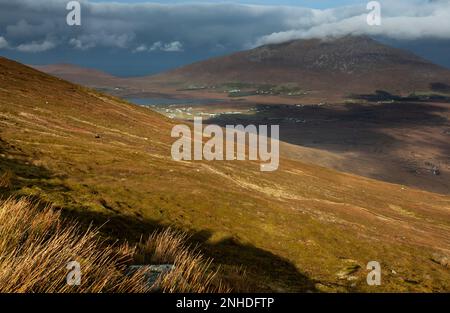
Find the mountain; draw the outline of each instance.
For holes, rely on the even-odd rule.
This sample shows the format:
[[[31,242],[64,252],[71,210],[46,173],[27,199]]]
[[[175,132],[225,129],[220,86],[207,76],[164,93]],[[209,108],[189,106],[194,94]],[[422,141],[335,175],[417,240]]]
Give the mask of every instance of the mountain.
[[[450,86],[450,70],[434,64],[409,52],[382,44],[371,38],[362,36],[347,36],[341,38],[298,40],[277,44],[265,45],[257,48],[199,62],[156,75],[142,77],[120,78],[99,71],[66,64],[39,66],[34,66],[34,68],[69,81],[105,91],[111,94],[122,95],[156,94],[160,92],[170,94],[181,89],[189,89],[193,86],[215,87],[212,91],[219,91],[221,86],[227,89],[235,87],[248,90],[271,88],[303,91],[310,95],[316,95],[320,98],[345,98],[352,94],[369,94],[379,90],[406,95],[418,91],[434,91],[434,85]]]
[[[330,94],[369,93],[380,90],[398,93],[408,93],[418,90],[429,90],[432,83],[450,84],[450,71],[442,67],[433,64],[409,52],[387,46],[367,37],[353,36],[348,36],[340,38],[323,40],[319,39],[297,40],[279,44],[265,45],[254,49],[196,63],[165,73],[143,79],[149,83],[210,84],[216,84],[234,83],[279,85],[284,84],[296,84],[300,89],[313,91],[326,95]]]
[[[138,242],[145,233],[168,226],[190,232],[192,244],[197,244],[205,255],[214,259],[224,277],[230,282],[243,275],[241,267],[246,271],[245,285],[255,291],[358,291],[362,292],[385,291],[450,291],[450,273],[448,269],[448,252],[450,248],[450,197],[342,173],[317,166],[282,158],[279,171],[262,173],[258,162],[220,161],[174,162],[171,157],[171,130],[176,123],[147,108],[136,106],[99,92],[64,81],[4,58],[0,58],[0,174],[2,178],[9,177],[10,183],[0,186],[1,198],[25,196],[57,207],[61,212],[88,224],[103,225],[102,231],[108,239]],[[371,261],[378,261],[382,267],[382,286],[368,286],[366,265]]]

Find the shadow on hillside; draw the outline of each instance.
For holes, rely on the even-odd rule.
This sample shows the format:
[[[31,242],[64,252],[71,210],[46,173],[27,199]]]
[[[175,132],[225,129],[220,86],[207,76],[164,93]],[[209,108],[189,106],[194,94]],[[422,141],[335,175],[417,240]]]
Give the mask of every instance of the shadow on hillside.
[[[52,178],[66,179],[65,177],[55,175],[43,166],[33,164],[33,161],[19,148],[7,142],[0,138],[0,175],[8,171],[12,171],[11,184],[11,188],[0,188],[0,196],[4,198],[14,195],[17,191],[25,188],[34,189],[37,187],[43,191],[64,192],[69,190],[67,187],[61,184],[53,184],[49,182]]]
[[[416,94],[412,94],[408,96],[398,96],[382,90],[378,90],[371,94],[358,94],[349,96],[351,99],[362,100],[366,100],[370,102],[387,101],[413,102],[419,102],[428,103],[432,102],[445,103],[450,103],[450,96],[441,93],[448,93],[449,86],[439,83],[431,84],[431,90],[438,93],[429,92],[431,93]]]
[[[314,282],[298,271],[296,267],[287,260],[269,252],[250,245],[244,245],[231,238],[215,243],[209,243],[212,233],[207,231],[190,232],[190,244],[197,246],[206,257],[213,258],[215,264],[225,268],[230,266],[238,268],[242,266],[245,270],[249,278],[243,291],[267,292],[271,291],[302,292],[315,292]],[[156,230],[162,230],[168,227],[155,221],[143,219],[139,214],[132,216],[126,216],[111,212],[96,212],[90,211],[86,208],[81,208],[72,203],[70,208],[55,208],[61,211],[63,217],[77,220],[81,227],[86,229],[92,225],[100,228],[103,235],[108,238],[126,240],[131,243],[137,243],[142,238],[146,237]],[[60,177],[61,185],[54,184],[47,182],[52,178],[56,178],[50,171],[43,167],[34,165],[20,149],[0,139],[0,174],[8,170],[14,171],[14,176],[11,188],[0,188],[0,198],[19,197],[24,193],[23,188],[39,188],[43,193],[68,192],[69,188],[63,185],[64,177]],[[28,198],[44,207],[52,204],[45,201],[37,194]],[[174,229],[178,228],[170,226]]]
[[[305,146],[326,146],[328,150],[338,152],[356,150],[360,147],[388,142],[393,145],[402,145],[398,141],[382,130],[399,128],[404,129],[426,126],[436,127],[443,126],[449,126],[449,122],[444,116],[440,115],[449,111],[449,109],[426,103],[415,103],[399,102],[397,103],[369,104],[364,105],[356,104],[348,104],[340,106],[330,105],[315,106],[309,105],[299,107],[291,105],[259,105],[253,114],[245,114],[223,115],[203,121],[207,124],[217,124],[224,127],[229,124],[234,125],[239,123],[245,126],[250,124],[275,125],[280,125],[280,140],[290,143]],[[441,145],[441,149],[449,149],[448,145]]]
[[[251,114],[221,115],[204,121],[205,124],[217,124],[221,126],[241,124],[246,125],[280,125],[280,141],[299,146],[326,151],[338,154],[346,154],[339,163],[340,169],[361,175],[396,183],[408,185],[436,192],[448,193],[449,181],[445,178],[444,168],[450,168],[447,156],[450,155],[450,123],[448,116],[450,109],[449,105],[418,102],[395,102],[389,103],[375,103],[334,105],[257,105]],[[434,166],[441,167],[441,176],[432,175]],[[355,160],[360,161],[361,167],[355,168]],[[298,150],[298,159],[302,160],[301,150]]]
[[[250,279],[246,282],[245,291],[264,292],[317,292],[314,281],[298,271],[296,267],[287,260],[272,253],[247,244],[243,244],[231,238],[214,243],[208,242],[212,235],[211,231],[189,232],[190,238],[189,243],[193,246],[198,246],[203,255],[214,259],[214,263],[223,267],[231,266],[237,268],[243,267]],[[112,215],[98,212],[84,211],[62,210],[63,216],[69,218],[79,220],[84,227],[88,225],[100,226],[103,234],[111,238],[124,238],[132,243],[138,242],[141,238],[145,238],[153,232],[163,230],[168,227],[157,222],[135,216]],[[177,231],[177,226],[169,226]]]

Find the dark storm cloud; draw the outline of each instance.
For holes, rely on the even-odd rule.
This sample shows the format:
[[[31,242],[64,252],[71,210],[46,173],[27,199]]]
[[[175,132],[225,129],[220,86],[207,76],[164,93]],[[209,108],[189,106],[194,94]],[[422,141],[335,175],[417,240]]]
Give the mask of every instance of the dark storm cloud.
[[[66,1],[43,1],[21,0],[13,2],[0,0],[0,35],[3,41],[7,41],[10,48],[22,46],[34,46],[37,51],[42,51],[44,47],[50,48],[62,45],[70,46],[76,49],[86,50],[101,47],[128,49],[138,52],[159,50],[169,52],[180,51],[184,47],[201,47],[211,49],[219,49],[224,46],[235,47],[242,47],[254,39],[271,32],[287,30],[291,22],[286,8],[247,6],[233,4],[203,5],[126,4],[110,3],[92,3],[82,0],[82,25],[78,27],[69,27],[66,23]],[[309,16],[310,10],[296,9],[300,16]]]
[[[97,3],[82,0],[82,25],[69,27],[66,23],[66,5],[68,1],[56,0],[0,0],[0,49],[9,49],[24,52],[41,52],[61,47],[81,50],[85,51],[98,48],[106,48],[127,49],[131,52],[138,53],[158,51],[172,53],[194,49],[218,50],[223,49],[241,49],[260,44],[271,43],[300,38],[321,37],[332,35],[338,36],[348,34],[366,34],[389,37],[397,39],[450,38],[450,6],[448,1],[401,0],[391,1],[382,1],[383,24],[378,27],[369,27],[365,21],[367,13],[365,5],[358,5],[326,10],[318,10],[295,7],[243,5],[235,4],[179,4],[175,5],[144,3],[139,4]]]

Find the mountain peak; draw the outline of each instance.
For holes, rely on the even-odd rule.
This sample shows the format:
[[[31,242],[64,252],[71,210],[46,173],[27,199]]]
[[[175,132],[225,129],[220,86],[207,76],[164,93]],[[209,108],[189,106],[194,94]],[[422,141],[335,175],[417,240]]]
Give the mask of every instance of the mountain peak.
[[[293,67],[302,70],[324,70],[330,73],[338,73],[351,74],[357,72],[368,72],[378,68],[387,68],[395,65],[399,62],[420,65],[427,63],[420,58],[410,53],[386,46],[366,36],[346,36],[338,38],[296,40],[279,44],[262,46],[247,52],[247,60],[254,62],[279,66]]]

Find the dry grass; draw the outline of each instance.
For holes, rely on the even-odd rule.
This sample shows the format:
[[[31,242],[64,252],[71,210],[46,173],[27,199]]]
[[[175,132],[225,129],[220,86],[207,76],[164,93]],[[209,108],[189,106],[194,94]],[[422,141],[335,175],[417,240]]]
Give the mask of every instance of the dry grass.
[[[159,264],[166,263],[175,264],[175,269],[163,278],[160,283],[161,291],[168,292],[229,292],[230,290],[218,277],[217,271],[211,270],[212,259],[205,259],[196,247],[186,245],[187,239],[187,235],[169,228],[160,233],[155,233],[149,237],[147,241],[137,246],[137,256],[146,263]]]
[[[10,170],[6,170],[0,177],[0,188],[9,189],[12,187],[12,180],[14,176],[14,173]]]
[[[119,293],[138,293],[155,291],[145,282],[146,276],[143,270],[130,275],[125,275],[127,266],[142,259],[142,255],[150,256],[149,261],[173,262],[177,268],[161,279],[161,290],[168,292],[201,292],[226,291],[218,279],[215,272],[209,270],[210,261],[206,260],[197,252],[192,253],[184,243],[185,236],[170,230],[151,236],[145,245],[131,246],[129,244],[115,245],[108,244],[99,239],[99,230],[91,228],[81,233],[79,225],[72,221],[64,221],[59,213],[48,207],[42,210],[35,204],[26,199],[17,200],[10,199],[0,202],[0,293],[28,293],[32,292],[49,293],[79,292],[84,293],[114,292]],[[69,271],[66,267],[70,261],[78,261],[81,266],[81,285],[71,286],[67,284],[66,278]]]

